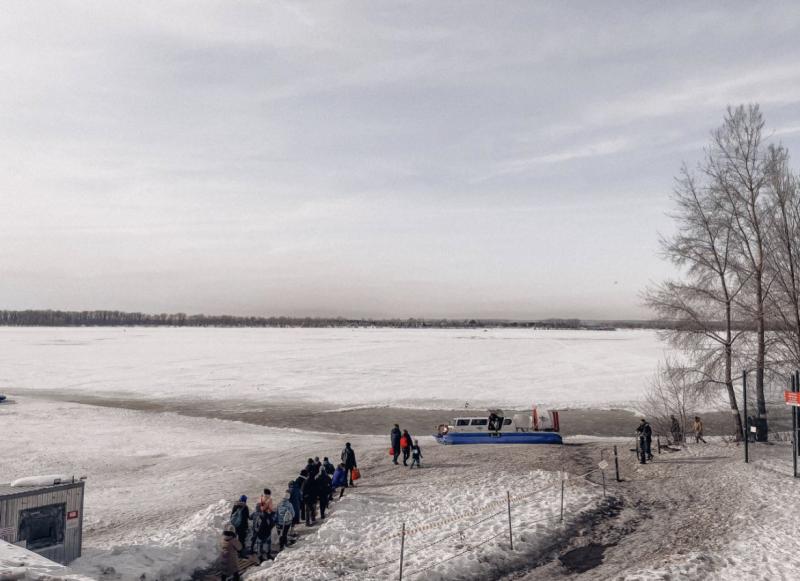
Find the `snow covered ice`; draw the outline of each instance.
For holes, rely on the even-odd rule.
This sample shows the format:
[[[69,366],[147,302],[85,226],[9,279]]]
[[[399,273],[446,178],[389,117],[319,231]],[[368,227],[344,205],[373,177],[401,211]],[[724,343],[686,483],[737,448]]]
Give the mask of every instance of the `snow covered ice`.
[[[233,398],[258,401],[303,401],[335,407],[374,405],[397,405],[426,408],[461,408],[466,400],[474,407],[504,406],[527,410],[533,401],[542,406],[590,406],[621,407],[639,400],[665,350],[654,331],[559,331],[499,329],[358,329],[347,328],[315,329],[129,328],[0,328],[0,384],[10,389],[21,388],[147,399],[161,398],[214,399]]]

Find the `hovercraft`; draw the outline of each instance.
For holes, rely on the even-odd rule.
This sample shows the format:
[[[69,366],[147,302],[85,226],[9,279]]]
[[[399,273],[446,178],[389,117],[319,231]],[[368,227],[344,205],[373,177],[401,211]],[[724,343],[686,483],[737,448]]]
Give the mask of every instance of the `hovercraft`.
[[[502,410],[489,410],[488,415],[469,417],[458,417],[453,419],[453,423],[440,425],[435,436],[437,443],[448,445],[479,444],[563,444],[562,438],[559,432],[559,413],[555,411],[538,410],[534,406],[530,414],[518,413],[509,418]]]

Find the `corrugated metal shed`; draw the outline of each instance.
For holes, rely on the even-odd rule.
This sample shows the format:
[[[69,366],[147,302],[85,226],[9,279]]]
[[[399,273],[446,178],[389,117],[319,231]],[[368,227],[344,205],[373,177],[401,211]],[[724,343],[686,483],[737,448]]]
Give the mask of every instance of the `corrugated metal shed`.
[[[26,548],[52,561],[67,564],[81,555],[82,538],[84,481],[71,482],[47,486],[15,487],[0,484],[0,539]]]

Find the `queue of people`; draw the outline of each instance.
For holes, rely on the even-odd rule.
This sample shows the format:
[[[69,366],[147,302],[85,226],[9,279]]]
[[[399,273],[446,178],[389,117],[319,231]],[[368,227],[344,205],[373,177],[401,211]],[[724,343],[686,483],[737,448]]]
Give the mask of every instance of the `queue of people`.
[[[260,562],[273,558],[273,533],[277,538],[280,551],[294,543],[296,537],[295,528],[303,522],[308,528],[315,525],[318,516],[323,521],[337,490],[339,500],[344,494],[344,489],[355,485],[355,481],[360,478],[355,452],[349,441],[341,452],[341,462],[335,467],[326,456],[321,462],[319,457],[309,458],[296,479],[290,481],[279,502],[275,503],[270,489],[266,488],[250,512],[247,495],[243,495],[232,505],[229,522],[224,529],[220,545],[219,568],[222,581],[230,579],[238,581],[240,577],[238,560],[255,554]]]
[[[393,458],[393,464],[399,465],[398,459],[402,453],[404,467],[408,465],[408,461],[410,457],[412,461],[411,466],[412,469],[415,465],[420,469],[422,455],[418,440],[413,440],[407,429],[401,431],[399,424],[395,424],[390,433],[390,444],[391,442],[390,454]]]

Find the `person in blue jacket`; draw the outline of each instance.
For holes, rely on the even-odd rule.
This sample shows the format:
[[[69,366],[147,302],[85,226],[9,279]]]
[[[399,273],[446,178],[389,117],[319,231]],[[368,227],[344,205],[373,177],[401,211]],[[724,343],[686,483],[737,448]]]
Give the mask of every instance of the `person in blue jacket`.
[[[347,477],[346,470],[344,464],[339,464],[334,473],[331,486],[334,491],[338,488],[340,489],[340,493],[339,498],[343,496],[344,492],[347,482]]]

